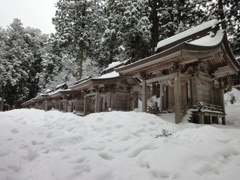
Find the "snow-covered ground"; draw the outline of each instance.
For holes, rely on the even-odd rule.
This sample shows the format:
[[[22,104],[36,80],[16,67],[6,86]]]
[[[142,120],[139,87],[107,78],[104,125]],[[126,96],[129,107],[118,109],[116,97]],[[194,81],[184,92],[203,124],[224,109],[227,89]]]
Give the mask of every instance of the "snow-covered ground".
[[[199,125],[187,123],[182,123],[178,125],[168,122],[154,115],[138,112],[119,112],[97,113],[89,115],[85,117],[80,117],[70,113],[65,113],[54,111],[45,112],[41,110],[27,109],[16,110],[0,113],[0,180],[144,180],[165,179],[188,180],[239,180],[240,174],[240,113],[238,104],[225,106],[228,113],[229,125],[225,126],[219,125]]]

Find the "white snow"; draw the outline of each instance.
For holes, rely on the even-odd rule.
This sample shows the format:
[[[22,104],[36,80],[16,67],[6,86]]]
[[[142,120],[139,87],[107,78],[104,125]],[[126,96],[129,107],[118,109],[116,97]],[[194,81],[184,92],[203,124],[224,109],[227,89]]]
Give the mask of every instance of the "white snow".
[[[63,90],[64,89],[58,89],[58,90],[48,93],[48,95],[51,95],[49,96],[57,94],[59,92],[66,92],[71,91],[71,89],[67,89]]]
[[[56,88],[57,90],[60,86],[61,87],[67,83],[63,83],[58,85],[57,84]]]
[[[107,68],[102,71],[105,71],[109,69],[113,68],[121,64],[123,64],[123,62],[117,61],[115,62],[113,62],[109,64]]]
[[[227,114],[227,123],[232,125],[240,127],[240,91],[238,89],[234,88],[233,87],[232,91],[228,92],[229,93],[224,94],[225,103],[225,107]],[[235,100],[235,102],[233,104],[229,101],[234,98]],[[239,113],[236,113],[237,112]]]
[[[192,34],[194,34],[203,30],[209,27],[212,27],[216,25],[217,23],[218,25],[218,20],[214,19],[207,22],[203,23],[202,24],[192,28],[188,30],[178,34],[166,39],[159,42],[158,43],[156,49],[156,50],[164,46],[179,40],[184,38]]]
[[[215,36],[213,37],[211,37],[211,34],[209,35],[198,39],[190,42],[187,44],[190,44],[195,45],[208,47],[217,45],[222,41],[224,34],[224,30],[218,30]]]
[[[152,180],[156,179],[199,180],[238,180],[240,175],[240,127],[229,125],[225,126],[219,125],[199,125],[187,123],[182,123],[178,125],[165,121],[154,115],[138,112],[118,112],[96,113],[84,117],[80,117],[70,113],[64,113],[53,110],[46,112],[41,110],[27,109],[22,109],[5,112],[0,112],[0,180],[61,180]],[[240,116],[239,110],[230,112],[236,116]]]
[[[119,77],[119,73],[115,71],[108,73],[98,77],[92,78],[93,79],[106,79],[110,78]]]

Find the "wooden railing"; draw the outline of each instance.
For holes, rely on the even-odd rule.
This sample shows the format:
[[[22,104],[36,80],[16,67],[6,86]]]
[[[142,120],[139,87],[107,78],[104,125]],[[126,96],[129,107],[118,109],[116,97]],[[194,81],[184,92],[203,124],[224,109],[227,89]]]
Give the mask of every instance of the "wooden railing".
[[[193,106],[193,109],[197,109],[201,110],[199,109],[206,110],[215,111],[224,112],[223,107],[221,106],[210,104],[205,103],[201,102],[197,103],[199,104]]]

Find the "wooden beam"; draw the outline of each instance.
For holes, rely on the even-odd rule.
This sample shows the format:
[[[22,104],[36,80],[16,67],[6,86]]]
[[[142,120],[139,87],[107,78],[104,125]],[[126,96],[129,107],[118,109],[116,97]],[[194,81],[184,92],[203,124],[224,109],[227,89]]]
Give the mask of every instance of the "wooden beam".
[[[146,80],[146,83],[149,84],[150,83],[163,81],[168,79],[172,79],[176,77],[176,72],[175,74],[171,74],[163,76],[151,78],[151,79]]]

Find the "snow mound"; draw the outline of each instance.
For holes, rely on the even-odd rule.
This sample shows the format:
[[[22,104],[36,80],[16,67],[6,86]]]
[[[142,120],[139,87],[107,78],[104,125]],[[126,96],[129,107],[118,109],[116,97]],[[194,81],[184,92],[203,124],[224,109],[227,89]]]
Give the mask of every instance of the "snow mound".
[[[178,125],[167,122],[154,115],[137,112],[119,112],[97,113],[89,115],[85,117],[80,117],[70,113],[62,113],[54,110],[46,112],[41,110],[34,110],[23,109],[0,113],[0,130],[1,134],[0,139],[1,144],[0,149],[0,179],[13,179],[22,180],[29,179],[40,180],[44,179],[59,180],[91,180],[136,179],[140,180],[157,179],[214,179],[223,180],[227,179],[236,180],[239,178],[240,174],[239,170],[240,166],[240,129],[217,125],[213,126],[205,126],[186,123]]]
[[[233,87],[232,91],[228,92],[224,94],[225,104],[225,105],[227,116],[226,115],[227,124],[231,125],[238,126],[240,127],[240,91],[238,89],[234,88]]]

